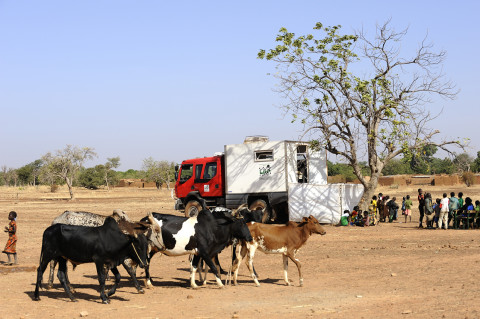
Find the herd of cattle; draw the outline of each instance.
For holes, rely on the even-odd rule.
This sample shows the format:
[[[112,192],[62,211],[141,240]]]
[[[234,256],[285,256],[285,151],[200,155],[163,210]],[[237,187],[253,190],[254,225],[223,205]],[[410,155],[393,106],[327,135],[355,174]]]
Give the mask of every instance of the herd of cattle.
[[[50,263],[50,272],[47,290],[52,287],[55,268],[58,262],[57,277],[70,299],[75,302],[74,290],[69,281],[67,271],[67,260],[75,266],[84,263],[95,263],[100,287],[100,296],[103,303],[109,303],[109,297],[114,294],[121,279],[117,266],[122,264],[130,276],[138,292],[143,293],[136,277],[137,265],[145,269],[146,285],[152,287],[149,266],[153,255],[158,252],[170,256],[191,255],[190,285],[193,289],[198,287],[195,281],[197,269],[204,261],[214,275],[218,286],[224,287],[220,277],[220,268],[217,255],[228,246],[233,245],[234,257],[232,262],[233,284],[236,285],[240,261],[247,257],[246,263],[255,284],[259,284],[253,265],[254,253],[258,249],[264,252],[283,255],[284,277],[286,284],[290,285],[287,273],[289,259],[296,264],[299,274],[300,285],[304,285],[300,262],[295,256],[298,250],[313,233],[325,235],[325,230],[313,216],[303,218],[301,222],[289,222],[284,225],[261,224],[262,211],[251,211],[244,206],[234,211],[223,208],[209,209],[205,206],[198,215],[189,218],[166,214],[150,213],[138,222],[132,222],[122,210],[115,210],[112,216],[104,216],[86,212],[77,212],[67,211],[54,219],[51,226],[44,231],[40,258],[34,295],[34,300],[40,300],[39,291],[41,287],[43,274]],[[105,282],[110,269],[116,279],[111,289],[105,294]],[[200,281],[206,281],[206,273],[203,279],[200,271]],[[237,252],[236,246],[240,246]]]

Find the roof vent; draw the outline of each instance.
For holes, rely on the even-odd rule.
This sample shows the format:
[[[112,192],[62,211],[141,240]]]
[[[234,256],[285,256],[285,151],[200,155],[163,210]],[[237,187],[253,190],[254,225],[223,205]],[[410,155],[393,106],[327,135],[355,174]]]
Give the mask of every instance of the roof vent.
[[[269,140],[268,136],[254,135],[256,136],[247,136],[244,141],[244,144],[258,142],[268,142]]]

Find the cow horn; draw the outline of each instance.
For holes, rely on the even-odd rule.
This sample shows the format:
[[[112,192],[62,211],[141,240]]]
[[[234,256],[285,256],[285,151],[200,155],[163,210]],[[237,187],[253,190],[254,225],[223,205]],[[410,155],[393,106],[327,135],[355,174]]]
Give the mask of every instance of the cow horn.
[[[247,207],[248,205],[245,203],[241,205],[236,209],[232,211],[232,216],[237,217],[238,217],[238,211],[240,211],[242,209]]]
[[[146,215],[148,215],[148,219],[152,226],[155,231],[160,232],[160,228],[158,224],[155,220],[151,212],[150,212]]]

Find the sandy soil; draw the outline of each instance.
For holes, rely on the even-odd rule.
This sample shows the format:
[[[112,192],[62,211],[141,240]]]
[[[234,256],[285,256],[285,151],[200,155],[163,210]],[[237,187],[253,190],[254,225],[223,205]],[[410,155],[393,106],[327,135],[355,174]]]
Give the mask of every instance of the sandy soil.
[[[255,287],[244,264],[240,268],[239,285],[218,289],[210,274],[208,284],[196,290],[189,288],[189,265],[187,257],[167,257],[158,255],[153,258],[151,269],[155,287],[144,294],[137,293],[123,267],[120,286],[109,305],[101,304],[94,264],[81,265],[74,271],[70,271],[70,279],[76,289],[79,302],[70,302],[57,280],[53,290],[41,290],[41,301],[36,302],[32,300],[41,245],[42,232],[55,217],[66,210],[83,210],[107,215],[117,208],[123,209],[132,218],[138,220],[150,211],[176,214],[169,191],[150,189],[123,189],[90,191],[79,189],[77,201],[69,201],[66,189],[51,194],[47,188],[0,188],[0,226],[8,225],[8,211],[15,210],[18,214],[18,266],[5,266],[6,255],[0,256],[0,299],[1,307],[0,318],[71,318],[85,316],[92,318],[288,318],[480,318],[480,305],[478,301],[480,230],[436,230],[418,229],[418,211],[414,210],[412,223],[395,222],[367,228],[326,226],[326,236],[315,235],[309,239],[298,255],[303,267],[305,282],[303,287],[299,287],[296,266],[290,263],[289,274],[293,287],[284,286],[282,259],[280,255],[265,255],[258,251],[254,263],[260,277],[261,287]],[[444,188],[424,186],[435,198],[445,191],[463,191],[465,195],[475,199],[480,198],[480,186]],[[416,199],[416,187],[401,189],[383,188],[377,190],[389,195],[400,197],[409,194]],[[231,253],[229,249],[220,255],[221,264],[227,269]],[[7,239],[6,233],[0,233],[2,249]],[[144,271],[139,270],[137,275],[142,276]]]

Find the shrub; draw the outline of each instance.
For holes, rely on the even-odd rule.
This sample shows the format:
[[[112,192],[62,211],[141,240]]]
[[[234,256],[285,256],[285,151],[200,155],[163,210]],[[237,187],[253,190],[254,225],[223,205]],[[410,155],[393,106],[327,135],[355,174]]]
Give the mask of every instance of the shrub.
[[[57,191],[59,187],[59,185],[54,184],[53,183],[50,187],[51,192],[53,193]]]
[[[474,184],[475,182],[475,177],[474,173],[470,172],[464,172],[462,175],[462,179],[465,183],[467,187],[468,187]]]

